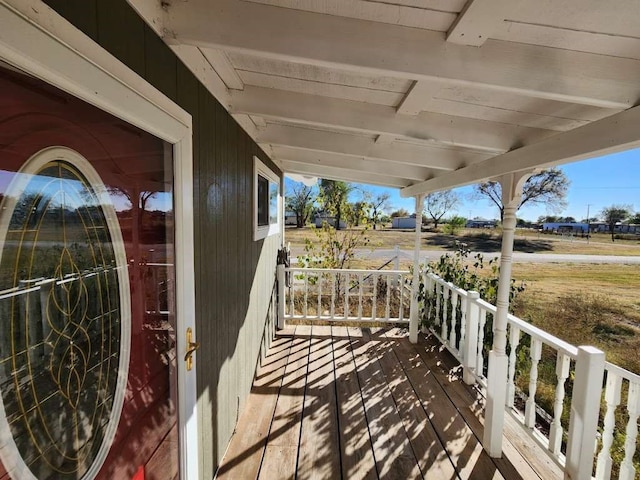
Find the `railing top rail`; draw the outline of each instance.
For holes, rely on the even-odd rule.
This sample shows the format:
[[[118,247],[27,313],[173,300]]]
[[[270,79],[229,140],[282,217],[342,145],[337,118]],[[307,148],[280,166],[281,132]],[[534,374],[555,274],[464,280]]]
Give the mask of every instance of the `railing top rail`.
[[[570,344],[527,322],[514,315],[510,314],[508,316],[508,321],[518,326],[521,331],[526,333],[533,337],[535,337],[548,345],[564,352],[574,359],[576,359],[578,354],[578,349],[574,345]]]
[[[443,279],[435,274],[431,273],[433,272],[428,272],[427,275],[438,283],[452,290],[457,292],[460,295],[466,296],[467,295],[467,291],[457,286],[451,282],[448,282]]]
[[[490,312],[491,313],[495,314],[497,311],[497,307],[494,305],[480,298],[479,299],[475,301],[478,303],[479,307]]]
[[[640,384],[640,375],[634,373],[610,362],[605,362],[605,368],[606,370],[628,380],[633,383]]]
[[[405,275],[411,272],[408,270],[378,270],[356,269],[331,269],[307,267],[286,267],[284,271],[297,272],[308,272],[331,273],[351,273],[362,274],[385,275]]]

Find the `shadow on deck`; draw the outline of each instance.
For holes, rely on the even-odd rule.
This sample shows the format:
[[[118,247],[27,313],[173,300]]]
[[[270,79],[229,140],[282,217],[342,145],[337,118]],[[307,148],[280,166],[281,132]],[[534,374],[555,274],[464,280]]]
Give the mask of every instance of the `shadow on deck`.
[[[471,478],[540,479],[562,478],[561,471],[519,426],[507,414],[503,459],[491,459],[481,447],[483,398],[479,392],[461,381],[460,365],[432,337],[421,335],[418,345],[409,344],[407,330],[397,328],[379,329],[327,326],[292,326],[279,334],[257,372],[253,387],[217,476],[221,479],[312,479],[430,478],[437,479]]]

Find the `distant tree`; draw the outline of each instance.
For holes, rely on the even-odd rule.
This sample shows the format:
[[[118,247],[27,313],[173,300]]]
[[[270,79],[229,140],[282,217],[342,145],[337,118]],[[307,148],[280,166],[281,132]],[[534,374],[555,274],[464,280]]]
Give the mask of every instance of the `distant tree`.
[[[465,226],[467,219],[463,217],[459,216],[453,216],[445,220],[445,225],[444,229],[445,233],[452,235],[457,235],[461,229]]]
[[[602,220],[608,224],[611,234],[612,242],[616,241],[615,240],[614,232],[615,226],[618,222],[622,222],[630,216],[632,211],[631,207],[627,205],[612,205],[603,209],[600,214]]]
[[[386,210],[389,206],[390,193],[382,193],[375,196],[371,195],[371,199],[369,200],[370,212],[370,218],[373,225],[373,229],[375,230],[378,222],[381,220],[381,216],[384,210]]]
[[[350,184],[340,181],[321,179],[319,186],[319,193],[318,197],[325,211],[335,218],[335,228],[338,230],[342,229],[340,223],[345,217],[346,212],[348,208],[348,197],[353,188]]]
[[[366,220],[368,213],[370,209],[370,204],[365,200],[360,200],[360,201],[349,203],[347,207],[346,212],[347,223],[352,225],[359,226],[362,221]]]
[[[634,213],[636,214],[629,218],[629,223],[632,224],[636,225],[640,225],[640,211],[639,213]]]
[[[315,195],[312,188],[303,184],[299,183],[294,185],[291,192],[286,194],[286,206],[287,210],[294,212],[296,216],[296,228],[302,228],[306,224],[312,212],[315,199]]]
[[[445,214],[451,210],[459,201],[459,196],[454,192],[450,190],[427,194],[425,201],[424,212],[433,219],[434,228],[438,228],[438,224]]]
[[[392,212],[390,215],[391,218],[402,217],[407,217],[410,215],[408,211],[408,210],[401,208],[397,210]]]
[[[557,168],[550,168],[532,176],[524,183],[522,197],[518,209],[527,204],[544,204],[549,210],[561,210],[566,207],[566,195],[570,181],[565,175],[563,171]],[[503,220],[504,210],[504,206],[502,203],[501,186],[499,182],[493,181],[490,181],[475,185],[474,198],[488,199],[498,207],[500,211],[500,219]]]

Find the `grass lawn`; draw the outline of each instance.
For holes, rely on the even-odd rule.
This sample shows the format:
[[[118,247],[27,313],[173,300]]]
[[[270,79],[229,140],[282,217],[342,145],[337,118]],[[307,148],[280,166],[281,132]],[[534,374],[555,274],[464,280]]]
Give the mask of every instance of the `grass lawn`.
[[[594,345],[607,353],[607,360],[640,374],[640,299],[637,294],[640,289],[640,276],[637,266],[629,265],[561,264],[513,264],[513,279],[525,282],[526,289],[520,296],[514,306],[514,313],[556,336],[575,345]]]
[[[640,255],[640,238],[633,240],[617,240],[611,243],[611,236],[603,234],[594,234],[589,243],[585,239],[579,238],[572,239],[555,235],[543,234],[529,230],[517,229],[514,247],[515,251],[533,253],[546,253],[635,256]],[[489,252],[499,252],[501,245],[501,232],[497,230],[464,229],[456,236],[435,232],[422,232],[422,249],[450,251],[454,250],[456,240],[467,244],[472,251]],[[415,232],[408,230],[379,229],[369,231],[367,235],[371,241],[367,248],[391,249],[397,244],[402,249],[414,249]],[[287,228],[285,234],[285,240],[295,247],[302,248],[307,238],[312,241],[316,241],[314,229],[308,227],[301,229]]]

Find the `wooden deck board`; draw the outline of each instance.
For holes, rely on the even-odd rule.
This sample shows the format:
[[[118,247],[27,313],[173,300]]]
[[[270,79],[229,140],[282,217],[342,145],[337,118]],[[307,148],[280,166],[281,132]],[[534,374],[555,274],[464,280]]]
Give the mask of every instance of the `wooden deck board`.
[[[376,342],[372,341],[365,329],[349,327],[349,337],[355,339],[354,352],[359,380],[365,405],[365,411],[373,446],[377,470],[380,478],[399,479],[420,478],[420,470],[399,414],[375,352]]]
[[[303,339],[297,348],[292,348],[279,392],[272,424],[258,478],[269,480],[276,478],[290,479],[295,477],[297,462],[297,455],[300,439],[300,427],[301,423],[311,338],[311,326],[297,326],[295,335]]]
[[[480,445],[483,429],[482,398],[477,391],[461,382],[457,361],[432,340],[421,335],[419,345],[410,345],[406,329],[364,329],[348,327],[298,326],[278,335],[257,373],[253,388],[217,477],[228,479],[329,479],[423,478],[444,479],[516,479],[537,480],[557,477],[559,469],[513,420],[507,416],[503,459],[491,459]]]
[[[314,479],[331,479],[340,477],[340,453],[338,433],[338,423],[333,354],[333,343],[331,333],[331,327],[313,326],[306,385],[297,473],[300,480]]]
[[[342,477],[355,480],[370,480],[378,478],[372,446],[365,414],[365,409],[359,384],[352,349],[354,342],[349,336],[347,327],[332,327],[332,334],[334,345],[334,360],[338,409],[338,415]]]
[[[269,434],[279,390],[283,379],[283,375],[294,339],[294,329],[288,334],[281,334],[273,343],[264,360],[257,370],[253,386],[242,415],[240,417],[228,449],[225,455],[225,460],[218,471],[217,478],[221,479],[244,478],[256,478],[261,464],[265,446]]]

